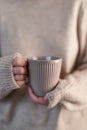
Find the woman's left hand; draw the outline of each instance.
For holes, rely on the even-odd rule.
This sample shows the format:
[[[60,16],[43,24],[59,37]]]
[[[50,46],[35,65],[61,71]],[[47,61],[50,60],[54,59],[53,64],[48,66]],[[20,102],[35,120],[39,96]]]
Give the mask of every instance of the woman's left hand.
[[[43,105],[47,106],[48,104],[48,100],[46,96],[42,97],[36,96],[32,89],[30,88],[32,87],[28,87],[28,90],[30,97],[31,98],[33,102]]]

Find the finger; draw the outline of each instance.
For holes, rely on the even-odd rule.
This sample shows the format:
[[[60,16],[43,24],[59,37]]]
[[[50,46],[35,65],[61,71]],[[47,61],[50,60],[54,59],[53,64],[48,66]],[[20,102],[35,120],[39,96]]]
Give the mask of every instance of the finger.
[[[34,93],[32,89],[29,87],[28,90],[30,96],[33,101],[38,103],[38,101],[37,97]]]
[[[46,105],[48,100],[47,99],[46,97],[44,100],[44,97],[39,97],[34,94],[33,90],[29,87],[28,92],[29,90],[29,94],[32,100],[37,103],[41,104]]]
[[[49,101],[46,95],[45,94],[44,99],[45,105],[48,106],[49,102]]]
[[[48,100],[47,96],[44,96],[44,99],[45,101]]]
[[[24,74],[27,74],[27,69],[24,67],[13,67],[13,73],[16,74],[20,74],[18,75],[22,74],[20,75]]]
[[[21,81],[26,79],[26,75],[15,75],[14,77],[16,81]]]
[[[38,97],[38,101],[41,105],[42,104],[46,105],[48,100],[47,99],[47,98],[42,97]]]
[[[23,87],[25,85],[26,81],[16,81],[17,84],[21,87]]]
[[[12,62],[13,66],[26,66],[27,62],[27,60],[22,59],[24,58],[17,57],[13,60],[13,64]]]

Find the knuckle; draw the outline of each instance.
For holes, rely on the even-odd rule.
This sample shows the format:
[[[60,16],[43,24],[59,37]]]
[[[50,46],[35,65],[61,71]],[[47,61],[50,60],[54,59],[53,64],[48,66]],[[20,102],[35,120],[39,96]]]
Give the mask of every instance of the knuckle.
[[[14,67],[13,69],[13,73],[16,74],[20,73],[19,72],[19,68],[18,67]]]
[[[26,75],[22,75],[22,79],[25,80],[26,80]]]
[[[15,78],[16,80],[20,80],[20,76],[19,75],[15,75]]]
[[[15,72],[18,74],[23,74],[24,73],[24,69],[21,67],[15,67]]]
[[[16,75],[16,80],[20,80],[21,81],[26,79],[27,78],[23,75]]]
[[[23,74],[24,72],[24,68],[20,67],[13,67],[13,74]]]
[[[17,75],[17,79],[20,80],[21,80],[21,76],[19,75]]]
[[[25,68],[21,67],[19,69],[20,74],[23,74],[24,73],[24,69]]]

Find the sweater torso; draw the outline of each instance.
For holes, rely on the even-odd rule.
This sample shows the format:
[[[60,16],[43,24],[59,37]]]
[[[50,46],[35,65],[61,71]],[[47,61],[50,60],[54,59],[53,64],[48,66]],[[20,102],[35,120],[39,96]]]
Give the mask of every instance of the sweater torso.
[[[80,2],[77,0],[70,0],[72,1],[67,0],[67,2],[64,0],[49,0],[51,1],[43,0],[45,1],[39,0],[14,0],[4,0],[0,0],[1,16],[1,20],[0,24],[1,32],[0,30],[1,37],[0,42],[1,40],[1,56],[3,56],[17,52],[23,53],[22,54],[26,57],[40,55],[38,56],[45,55],[51,55],[60,57],[63,59],[62,70],[62,75],[65,75],[71,72],[74,67],[77,57],[79,49],[77,34],[77,19],[79,8]],[[0,125],[1,129],[0,130],[4,129],[5,130],[59,130],[58,128],[59,127],[58,122],[60,115],[60,106],[58,106],[50,110],[48,110],[43,106],[37,105],[35,104],[30,100],[26,90],[19,90],[17,93],[13,92],[14,94],[9,95],[8,98],[2,100],[0,104],[1,104],[0,115]],[[60,129],[60,130],[64,130],[65,129]],[[11,118],[10,116],[11,113]]]
[[[7,1],[4,0],[1,4],[1,47],[2,53],[1,51],[2,56],[10,54],[16,52],[14,51],[19,52],[23,54],[25,56],[34,56],[39,55],[37,56],[46,55],[51,55],[59,57],[61,57],[63,60],[62,70],[64,74],[69,72],[73,69],[78,53],[78,41],[76,29],[77,23],[77,17],[79,8],[79,4],[76,4],[79,2],[69,1],[68,5],[64,0],[60,1],[54,0],[49,1],[51,2],[37,0],[36,2],[32,1],[15,1],[11,0]],[[75,14],[74,10],[76,10]],[[73,52],[74,49],[74,54]]]

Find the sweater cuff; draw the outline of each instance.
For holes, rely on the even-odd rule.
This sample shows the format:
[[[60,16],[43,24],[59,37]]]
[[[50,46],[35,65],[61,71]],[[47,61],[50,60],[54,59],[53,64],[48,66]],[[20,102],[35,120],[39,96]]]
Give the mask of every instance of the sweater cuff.
[[[58,84],[55,89],[47,93],[46,95],[49,101],[49,103],[47,107],[48,108],[52,108],[56,106],[57,104],[61,105],[62,100],[64,100],[64,95],[66,94],[66,90],[72,86],[73,82],[68,81],[70,80],[62,79],[64,80],[60,79]]]
[[[13,74],[12,70],[13,72],[12,63],[14,58],[17,57],[22,57],[20,53],[16,53],[14,54],[9,56],[1,57],[0,60],[0,95],[6,95],[6,93],[8,93],[14,89],[20,88],[17,84],[14,78]]]

